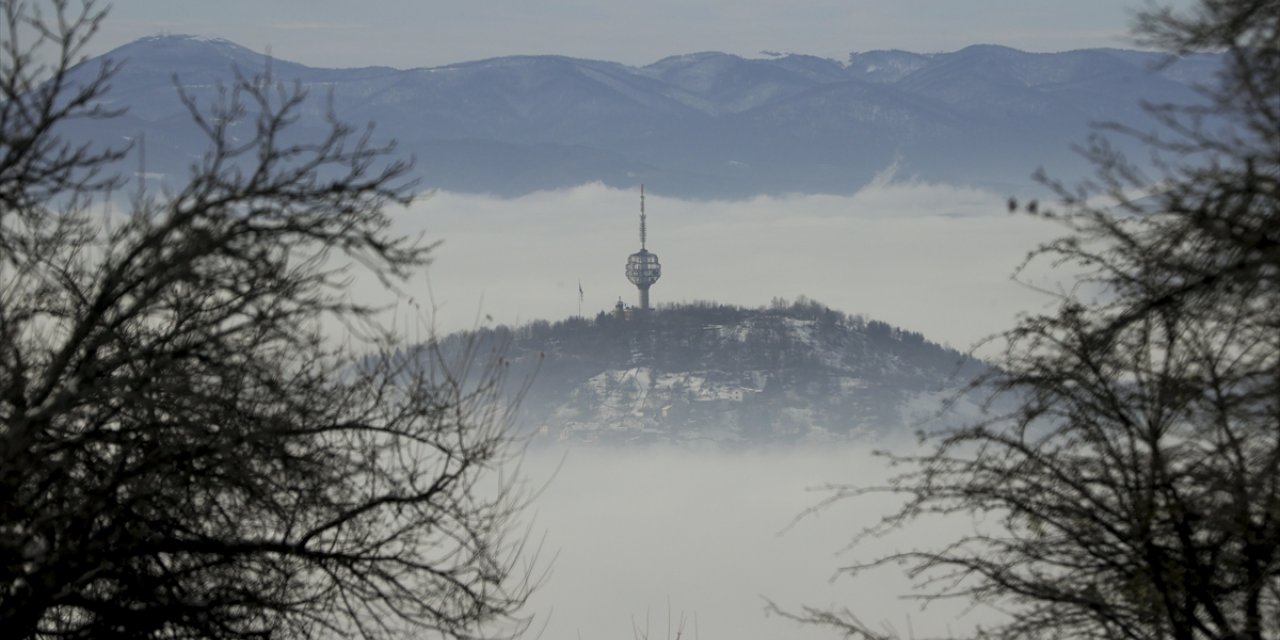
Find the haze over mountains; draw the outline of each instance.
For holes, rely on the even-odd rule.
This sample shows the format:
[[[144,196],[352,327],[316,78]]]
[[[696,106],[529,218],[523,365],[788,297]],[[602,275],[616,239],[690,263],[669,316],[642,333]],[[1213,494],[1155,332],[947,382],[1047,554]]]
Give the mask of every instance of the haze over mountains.
[[[672,56],[642,67],[553,56],[516,56],[404,71],[390,68],[318,69],[282,60],[269,61],[274,78],[298,82],[313,93],[297,133],[304,135],[322,126],[327,94],[339,118],[355,124],[375,123],[377,137],[397,140],[401,151],[415,156],[424,187],[507,196],[598,181],[621,188],[644,182],[659,194],[699,198],[745,198],[763,193],[853,193],[891,165],[899,176],[992,187],[1003,193],[1020,193],[1038,166],[1066,179],[1082,175],[1087,167],[1069,148],[1086,140],[1092,122],[1115,121],[1149,130],[1153,124],[1139,104],[1194,101],[1193,83],[1210,81],[1219,58],[1198,54],[1158,68],[1162,54],[1108,49],[1042,54],[980,44],[951,53],[922,54],[899,51],[858,52],[844,62],[801,55],[773,55],[755,60],[714,52]],[[112,83],[113,106],[128,105],[128,114],[116,120],[75,122],[76,134],[112,142],[144,135],[146,173],[178,173],[204,145],[176,94],[174,80],[203,104],[216,97],[219,79],[262,71],[269,59],[231,42],[182,36],[158,36],[135,41],[106,55],[126,64]]]

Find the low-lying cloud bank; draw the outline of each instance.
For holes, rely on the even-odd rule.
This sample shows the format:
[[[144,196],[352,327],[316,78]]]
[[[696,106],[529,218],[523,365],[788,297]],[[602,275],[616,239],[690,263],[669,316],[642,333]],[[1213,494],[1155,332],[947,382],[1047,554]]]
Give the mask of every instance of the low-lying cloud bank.
[[[808,489],[832,483],[865,485],[883,482],[888,470],[861,445],[820,449],[801,448],[733,453],[579,447],[570,450],[557,474],[563,451],[533,450],[524,465],[532,487],[555,477],[533,504],[532,531],[546,533],[544,556],[558,556],[529,610],[544,638],[628,638],[648,614],[651,639],[666,638],[668,601],[674,618],[686,613],[685,639],[832,638],[836,633],[764,614],[765,597],[784,607],[847,607],[866,622],[911,637],[942,636],[992,614],[980,610],[960,620],[961,603],[921,610],[918,602],[900,599],[911,590],[899,567],[887,567],[856,579],[836,576],[838,569],[891,551],[953,539],[974,525],[957,519],[850,547],[853,536],[894,506],[892,498],[871,497],[843,503],[793,524],[795,517],[825,496]],[[766,197],[734,202],[648,198],[649,247],[661,257],[665,273],[651,293],[657,304],[701,299],[752,306],[803,294],[843,311],[888,321],[961,349],[1012,324],[1017,313],[1041,308],[1052,299],[1009,278],[1031,249],[1062,231],[1038,219],[1007,213],[1004,195],[966,187],[896,181],[889,174],[853,196]],[[441,192],[425,197],[395,217],[395,230],[442,242],[427,273],[404,286],[396,302],[402,323],[447,332],[482,324],[561,319],[578,313],[580,282],[583,314],[591,316],[635,295],[622,273],[626,256],[638,248],[638,192],[588,185],[509,200]],[[353,296],[390,300],[376,283],[356,282]],[[1056,276],[1041,268],[1026,275],[1051,290]]]
[[[1013,271],[1033,246],[1061,232],[1043,221],[1006,213],[1004,196],[970,187],[895,181],[890,173],[853,196],[801,195],[734,201],[688,201],[649,196],[649,248],[661,257],[665,275],[651,290],[655,304],[706,299],[749,306],[767,305],[773,297],[793,298],[802,294],[848,313],[859,313],[918,331],[931,339],[964,349],[985,336],[1009,326],[1018,312],[1043,306],[1049,298],[1009,279]],[[401,301],[405,310],[420,309],[438,331],[449,332],[488,322],[517,323],[537,319],[558,320],[579,313],[579,282],[584,293],[580,311],[589,316],[612,307],[619,298],[634,304],[635,291],[622,274],[626,256],[638,249],[638,193],[592,184],[509,199],[436,192],[396,215],[396,230],[442,241],[429,272],[405,287]]]
[[[557,553],[549,575],[531,603],[535,629],[546,626],[541,638],[631,638],[633,618],[642,626],[647,613],[653,640],[667,640],[666,619],[669,605],[674,621],[686,615],[684,638],[797,639],[839,637],[831,629],[803,625],[765,612],[766,598],[795,611],[803,605],[848,609],[869,625],[895,630],[903,637],[942,637],[949,629],[958,632],[995,615],[983,609],[965,613],[960,603],[941,603],[922,609],[919,602],[902,598],[911,586],[898,566],[887,567],[856,578],[836,575],[838,569],[885,553],[952,539],[973,526],[960,519],[850,546],[853,536],[896,504],[892,497],[872,496],[842,502],[797,521],[797,516],[831,494],[818,488],[831,483],[872,484],[883,482],[888,473],[883,461],[857,445],[833,448],[801,448],[739,452],[698,452],[656,448],[623,450],[589,447],[531,452],[524,465],[532,485],[555,475],[533,506],[534,531],[546,531],[545,554]]]

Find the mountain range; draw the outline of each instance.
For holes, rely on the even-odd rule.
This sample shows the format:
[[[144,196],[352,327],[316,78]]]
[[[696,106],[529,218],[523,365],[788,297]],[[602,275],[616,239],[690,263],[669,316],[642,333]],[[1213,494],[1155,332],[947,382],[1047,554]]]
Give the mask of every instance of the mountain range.
[[[128,106],[127,114],[114,120],[76,122],[74,134],[108,142],[141,137],[145,142],[145,172],[177,176],[205,146],[177,94],[175,83],[201,103],[208,103],[236,72],[254,74],[269,68],[273,78],[308,89],[312,96],[298,124],[300,134],[322,130],[328,104],[342,121],[375,124],[375,138],[397,141],[399,151],[414,156],[423,187],[508,196],[596,181],[622,188],[645,182],[657,193],[692,198],[746,198],[765,193],[853,193],[889,166],[917,179],[989,186],[1014,195],[1031,183],[1029,175],[1040,165],[1064,180],[1082,176],[1088,167],[1070,148],[1085,141],[1094,122],[1115,122],[1146,130],[1155,125],[1140,103],[1184,103],[1196,100],[1194,84],[1211,82],[1221,58],[1205,54],[1173,59],[1154,53],[1110,48],[1034,54],[994,45],[976,45],[952,53],[862,52],[840,61],[796,54],[749,58],[714,52],[672,56],[642,67],[557,56],[516,56],[405,70],[382,67],[323,69],[269,58],[226,40],[160,35],[131,42],[104,55],[125,64],[112,81],[111,106]]]

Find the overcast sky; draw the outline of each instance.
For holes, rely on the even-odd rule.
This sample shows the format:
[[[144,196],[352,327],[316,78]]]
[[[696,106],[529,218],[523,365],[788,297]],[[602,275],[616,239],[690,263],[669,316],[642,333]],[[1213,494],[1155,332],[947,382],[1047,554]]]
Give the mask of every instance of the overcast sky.
[[[712,50],[751,56],[765,50],[810,54],[843,60],[853,51],[895,48],[922,52],[951,51],[976,43],[995,43],[1033,51],[1059,51],[1079,48],[1131,46],[1126,34],[1131,15],[1145,0],[676,0],[348,0],[118,0],[96,43],[98,53],[144,36],[160,33],[223,37],[259,51],[269,49],[277,57],[316,66],[339,67],[377,65],[410,68],[514,54],[557,54],[645,65],[668,55]],[[1189,0],[1168,0],[1172,4],[1185,7]]]

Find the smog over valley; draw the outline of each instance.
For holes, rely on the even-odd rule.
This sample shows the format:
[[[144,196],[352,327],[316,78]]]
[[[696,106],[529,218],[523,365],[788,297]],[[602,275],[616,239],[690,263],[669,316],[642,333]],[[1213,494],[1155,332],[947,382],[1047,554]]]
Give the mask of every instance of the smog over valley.
[[[561,639],[1280,638],[1279,385],[1280,146],[1280,2],[1237,0],[973,0],[546,2],[224,2],[0,0],[0,627],[18,638],[524,638]]]

